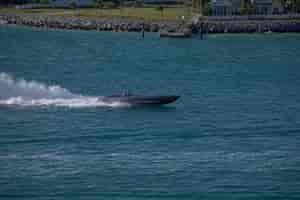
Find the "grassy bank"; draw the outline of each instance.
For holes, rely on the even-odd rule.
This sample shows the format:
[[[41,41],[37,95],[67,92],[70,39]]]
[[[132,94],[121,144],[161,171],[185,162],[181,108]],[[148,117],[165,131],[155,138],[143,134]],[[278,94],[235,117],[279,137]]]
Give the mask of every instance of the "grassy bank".
[[[121,9],[112,9],[108,8],[102,9],[89,8],[71,9],[28,9],[3,8],[0,8],[0,12],[3,13],[28,14],[33,14],[53,16],[67,16],[69,17],[74,16],[82,18],[118,18],[139,19],[143,19],[147,21],[160,21],[164,20],[169,21],[180,21],[183,15],[189,18],[190,14],[190,9],[185,7],[182,6],[178,7],[167,7],[163,9],[163,12],[156,7],[143,7],[141,8],[125,7]]]

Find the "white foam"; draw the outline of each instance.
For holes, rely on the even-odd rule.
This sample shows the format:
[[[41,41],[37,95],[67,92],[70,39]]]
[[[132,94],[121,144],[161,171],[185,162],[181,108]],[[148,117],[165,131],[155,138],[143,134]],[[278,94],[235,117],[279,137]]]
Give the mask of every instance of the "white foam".
[[[19,80],[15,80],[12,76],[2,72],[0,75],[0,105],[8,105],[31,106],[53,106],[72,107],[76,108],[85,107],[104,107],[102,106],[116,107],[129,106],[129,104],[117,101],[113,102],[107,102],[103,101],[101,97],[96,97],[84,96],[70,92],[70,91],[57,85],[50,86],[34,81],[27,81],[23,79]]]

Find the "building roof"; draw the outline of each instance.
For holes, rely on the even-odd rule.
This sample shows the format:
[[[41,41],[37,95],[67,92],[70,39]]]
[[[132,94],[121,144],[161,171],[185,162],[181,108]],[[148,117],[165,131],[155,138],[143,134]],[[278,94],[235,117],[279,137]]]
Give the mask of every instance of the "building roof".
[[[255,5],[272,5],[272,2],[274,1],[270,0],[252,0]]]

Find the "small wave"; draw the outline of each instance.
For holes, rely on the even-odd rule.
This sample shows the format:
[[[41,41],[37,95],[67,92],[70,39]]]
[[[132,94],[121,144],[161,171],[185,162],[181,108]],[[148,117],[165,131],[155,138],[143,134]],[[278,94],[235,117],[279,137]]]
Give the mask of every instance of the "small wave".
[[[56,106],[77,108],[84,107],[102,107],[106,106],[111,107],[118,107],[129,106],[129,104],[121,102],[116,101],[112,102],[104,102],[102,97],[96,97],[86,96],[75,94],[64,88],[60,86],[56,85],[48,86],[44,84],[34,81],[27,81],[23,79],[17,80],[8,74],[2,72],[0,75],[0,105],[8,105],[31,106]]]

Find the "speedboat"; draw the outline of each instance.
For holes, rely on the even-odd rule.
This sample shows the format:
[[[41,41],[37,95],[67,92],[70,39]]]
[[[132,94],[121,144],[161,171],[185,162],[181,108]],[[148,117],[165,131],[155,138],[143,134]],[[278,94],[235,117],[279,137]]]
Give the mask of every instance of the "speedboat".
[[[139,106],[162,105],[171,103],[176,101],[180,96],[176,95],[172,95],[154,96],[148,96],[138,95],[126,94],[123,94],[119,95],[115,95],[107,96],[103,97],[102,101],[109,103],[118,102],[127,104],[135,106]]]

